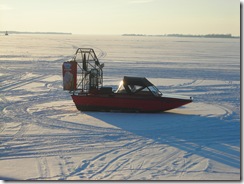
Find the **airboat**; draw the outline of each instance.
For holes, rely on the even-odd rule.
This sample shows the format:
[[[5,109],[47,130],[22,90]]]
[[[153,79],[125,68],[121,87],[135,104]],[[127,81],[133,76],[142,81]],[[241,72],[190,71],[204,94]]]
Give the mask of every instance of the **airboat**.
[[[124,76],[116,91],[111,87],[103,86],[103,72],[104,64],[101,64],[92,48],[78,48],[74,56],[71,61],[64,62],[62,67],[63,73],[63,89],[70,91],[74,103],[77,109],[81,111],[111,111],[134,112],[160,112],[174,109],[192,102],[194,98],[190,97],[171,95],[165,95],[155,86],[148,80],[144,77],[140,77]]]

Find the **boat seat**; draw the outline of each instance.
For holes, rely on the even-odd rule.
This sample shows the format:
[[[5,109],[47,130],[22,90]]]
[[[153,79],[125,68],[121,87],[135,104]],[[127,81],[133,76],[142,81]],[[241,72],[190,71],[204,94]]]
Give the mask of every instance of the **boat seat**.
[[[114,91],[112,91],[112,87],[101,87],[99,90],[99,94],[110,94]]]

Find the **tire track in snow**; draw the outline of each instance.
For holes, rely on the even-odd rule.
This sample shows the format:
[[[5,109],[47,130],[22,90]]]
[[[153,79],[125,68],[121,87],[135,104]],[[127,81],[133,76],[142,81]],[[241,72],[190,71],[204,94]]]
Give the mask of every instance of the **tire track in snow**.
[[[66,156],[61,152],[59,156],[58,155],[59,161],[59,165],[58,163],[60,170],[60,175],[56,177],[59,177],[59,180],[64,180],[66,179],[65,175],[66,177],[67,173],[73,172],[72,171],[73,162],[70,161],[70,159],[72,157]]]
[[[8,103],[8,101],[5,97],[4,94],[0,94],[0,99],[2,99],[3,105],[1,105],[1,112],[3,112],[5,107]],[[5,126],[5,122],[1,122],[0,131],[0,133],[4,131],[6,124]],[[2,114],[0,115],[2,118],[3,120],[4,118],[4,113],[0,113]]]
[[[233,111],[222,105],[215,104],[215,106],[216,106],[223,110],[225,113],[220,116],[220,118],[221,120],[227,118],[233,114]]]
[[[138,151],[144,148],[145,147],[149,146],[146,143],[146,145],[138,147],[134,149],[128,151],[124,153],[120,154],[116,157],[109,161],[108,163],[95,173],[88,178],[91,179],[105,179],[105,178],[110,176],[112,174],[111,172],[108,174],[104,176],[102,177],[104,178],[94,178],[100,174],[104,173],[105,171],[106,173],[106,169],[114,163],[119,161],[117,160],[119,160],[124,157],[134,153],[137,151]],[[123,164],[126,164],[124,163],[129,161],[128,160],[124,161]],[[117,171],[113,169],[113,173],[115,171]],[[117,170],[119,168],[118,166]],[[122,166],[121,164],[120,166]]]
[[[204,172],[205,169],[200,169],[196,170],[193,168],[202,167],[201,162],[205,160],[207,158],[198,157],[200,158],[194,159],[194,161],[189,160],[189,157],[195,154],[191,153],[188,153],[186,154],[185,154],[183,158],[184,162],[184,164],[178,169],[176,169],[176,174],[180,173],[179,175],[179,179],[183,177],[184,175],[188,174],[193,171],[199,173]],[[205,168],[206,168],[209,166],[207,165]]]
[[[195,86],[199,88],[199,89],[203,89],[207,91],[205,93],[207,94],[204,96],[214,95],[215,93],[214,89],[218,91],[218,88],[217,88],[219,84],[212,84],[210,83],[206,90],[206,88],[206,87],[199,85],[201,84],[206,80],[204,79],[200,79],[202,80],[197,79],[190,82],[185,83],[176,85],[171,87],[177,88],[178,87],[182,88],[190,86]],[[207,103],[220,109],[225,113],[217,116],[222,120],[222,119],[226,119],[228,118],[232,115],[234,110],[231,110],[231,108],[224,105],[223,105],[216,103],[216,100],[212,100],[215,102],[213,103]],[[198,100],[197,98],[194,100],[199,101],[199,100],[204,102],[207,100],[201,100],[199,96]],[[228,85],[233,83],[230,81],[225,81],[227,85],[228,83]],[[229,87],[232,88],[236,89],[236,87],[237,86],[233,85]],[[222,84],[220,85],[223,86],[227,86],[223,84]],[[214,116],[211,113],[210,117]],[[217,93],[215,94],[219,96],[219,94]],[[223,82],[225,82],[224,81],[220,81]],[[197,96],[196,94],[195,96]],[[209,93],[210,92],[212,93]],[[218,103],[218,100],[217,101]]]
[[[181,83],[175,85],[171,85],[166,88],[178,88],[178,87],[182,88],[192,86],[196,86],[200,84],[206,80],[200,80],[196,79],[189,82]]]
[[[100,174],[102,173],[100,172],[106,172],[106,169],[113,163],[119,159],[129,154],[131,154],[136,151],[141,149],[148,145],[140,146],[140,147],[129,151],[121,154],[111,160],[97,171],[93,174],[91,173],[95,171],[94,170],[93,168],[95,164],[101,161],[102,161],[112,153],[118,153],[124,148],[133,147],[137,145],[137,143],[141,142],[141,140],[136,140],[136,141],[128,143],[122,146],[118,146],[118,147],[105,152],[99,154],[92,158],[88,160],[83,160],[82,162],[75,170],[65,177],[66,178],[68,178],[74,176],[79,176],[80,178],[87,179],[94,179],[94,177]],[[93,175],[89,176],[86,176],[86,174],[91,174]]]
[[[174,167],[172,168],[168,166],[170,165],[174,165],[171,163],[174,163],[176,158],[179,158],[179,156],[177,155],[181,154],[179,150],[177,149],[175,149],[175,150],[168,154],[169,149],[168,151],[167,149],[167,152],[164,153],[167,155],[162,155],[163,160],[161,162],[157,162],[157,163],[151,166],[146,169],[142,170],[139,170],[135,171],[135,175],[143,175],[149,171],[147,170],[156,170],[154,169],[155,167],[158,172],[158,168],[160,168],[161,175],[168,175],[166,174],[173,172],[171,171],[176,169]]]
[[[17,102],[12,102],[8,100],[6,98],[4,93],[0,95],[0,99],[2,99],[3,104],[1,105],[2,111],[1,116],[4,121],[11,121],[12,122],[16,124],[16,122],[21,123],[17,126],[19,127],[17,131],[7,136],[10,138],[1,141],[1,144],[4,145],[9,142],[20,138],[28,131],[29,127],[31,124],[31,117],[26,112],[28,107],[30,106],[31,102],[25,102],[21,101]],[[17,76],[22,78],[26,76],[27,76],[27,78],[9,83],[5,85],[0,87],[0,90],[5,91],[7,91],[5,93],[10,90],[10,91],[18,87],[24,86],[24,85],[32,83],[34,81],[42,79],[48,77],[48,76],[29,77],[28,76],[29,73],[24,73],[26,74],[21,74]],[[2,122],[1,125],[0,132],[3,132],[6,126],[6,122]],[[13,77],[15,78],[11,80],[15,80],[17,78]]]
[[[1,123],[0,128],[0,133],[2,133],[4,131],[5,127],[5,123]]]
[[[13,104],[9,102],[11,104],[4,108],[2,112],[4,112],[5,116],[6,116],[11,119],[12,122],[16,122],[20,123],[19,125],[19,129],[13,134],[10,137],[10,138],[4,141],[2,141],[2,144],[6,144],[8,142],[21,138],[27,132],[29,128],[30,122],[28,122],[28,116],[25,116],[25,109],[27,109],[28,108],[21,103],[19,108],[18,104]]]
[[[113,159],[108,163],[99,171],[95,174],[94,175],[97,175],[101,173],[106,172],[106,169],[110,167],[112,164],[116,163],[124,157],[129,156],[127,155],[133,154],[138,151],[142,150],[155,143],[153,141],[152,143],[144,144],[141,146],[135,149],[129,151],[125,153],[121,154]],[[122,161],[124,162],[121,163],[116,167],[112,169],[112,172],[110,172],[101,178],[97,178],[100,179],[110,179],[109,177],[113,174],[117,172],[120,168],[129,163],[130,163],[131,159],[132,158],[128,158]],[[135,169],[132,170],[134,171],[130,173],[130,177],[127,178],[129,178],[138,172],[139,169],[140,171],[144,164],[144,161],[142,161],[139,166]],[[91,180],[93,176],[92,175]]]
[[[18,114],[22,114],[24,111],[24,110],[20,108],[19,109],[17,105],[10,102],[3,96],[0,96],[4,103],[4,107],[2,111],[3,112],[2,117],[4,120],[7,116],[8,120],[9,118],[14,122],[18,122],[20,123],[19,127],[20,127],[15,133],[9,136],[11,138],[4,140],[6,141],[1,141],[1,144],[6,144],[7,142],[15,140],[21,137],[28,129],[28,123],[25,122],[25,119],[20,119],[18,116]],[[3,122],[3,129],[2,127],[1,132],[3,132],[4,128],[4,127],[7,122]]]
[[[48,179],[50,175],[50,172],[47,160],[48,159],[44,157],[40,157],[36,160],[38,160],[38,172],[40,173],[40,177],[36,178],[36,180],[39,180]]]
[[[105,128],[94,129],[94,126],[86,125],[78,123],[63,121],[56,118],[50,118],[49,116],[57,116],[63,113],[68,113],[61,110],[55,110],[55,105],[50,108],[52,109],[45,108],[45,104],[44,107],[40,109],[35,110],[35,105],[33,112],[27,109],[23,114],[28,114],[25,116],[30,116],[32,120],[32,124],[34,124],[41,128],[41,127],[55,130],[62,131],[69,131],[73,132],[72,135],[68,134],[69,139],[64,136],[54,136],[49,137],[49,142],[56,142],[49,145],[49,150],[47,154],[51,156],[59,154],[59,152],[70,154],[73,153],[78,153],[83,150],[84,151],[92,150],[96,149],[91,146],[93,145],[84,148],[84,144],[91,144],[96,144],[99,139],[101,142],[108,141],[103,138],[105,134],[109,133],[112,130]],[[36,104],[40,105],[50,101],[45,96],[37,99],[33,99],[31,102],[27,102],[27,104]],[[62,106],[62,97],[59,96],[57,99],[53,98],[52,101],[59,101]],[[54,147],[60,147],[62,144],[64,146],[58,150]],[[116,130],[116,133],[121,134],[121,130]],[[87,136],[92,137],[87,141]],[[77,113],[81,113],[76,111],[75,111]]]
[[[0,88],[5,86],[6,84],[6,86],[9,85],[9,81],[13,82],[11,81],[15,81],[14,82],[21,80],[19,79],[26,75],[24,72],[20,72],[22,73],[14,74],[16,75],[10,74],[1,76],[0,83],[0,85],[1,83]]]
[[[6,91],[16,89],[16,88],[24,86],[38,80],[46,78],[48,76],[42,75],[41,76],[28,78],[23,80],[23,79],[19,81],[12,82],[2,86],[0,86],[0,90],[2,91]]]
[[[182,83],[184,84],[179,84],[173,87],[187,87],[193,85],[197,85],[201,83],[202,81],[201,79],[200,81],[196,79],[197,80],[194,80],[190,82]]]

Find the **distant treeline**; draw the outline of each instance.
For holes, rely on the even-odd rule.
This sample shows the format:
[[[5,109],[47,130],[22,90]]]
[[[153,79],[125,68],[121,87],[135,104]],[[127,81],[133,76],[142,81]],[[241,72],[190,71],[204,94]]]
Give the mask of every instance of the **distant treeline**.
[[[9,34],[62,34],[71,35],[72,33],[57,32],[28,32],[14,31],[0,31],[0,34],[6,34],[6,32]]]
[[[124,34],[121,36],[146,36],[151,37],[149,36],[158,37],[195,37],[210,38],[241,38],[238,36],[233,36],[230,34],[212,34],[200,35],[184,34],[170,34],[158,35],[154,35],[138,34]]]

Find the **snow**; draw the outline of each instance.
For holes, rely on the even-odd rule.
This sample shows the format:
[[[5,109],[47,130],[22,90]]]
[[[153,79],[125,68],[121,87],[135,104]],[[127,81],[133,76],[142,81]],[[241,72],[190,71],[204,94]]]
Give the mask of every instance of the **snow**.
[[[10,35],[0,37],[0,169],[0,179],[5,180],[172,180],[240,180],[240,40],[236,39],[144,37],[61,35],[60,35]],[[63,62],[71,59],[77,47],[90,47],[94,48],[101,63],[105,63],[104,74],[104,86],[112,86],[115,90],[124,75],[146,77],[159,88],[164,95],[173,94],[194,97],[193,103],[176,109],[161,113],[131,113],[109,112],[81,112],[76,109],[69,93],[63,91],[61,67]]]

